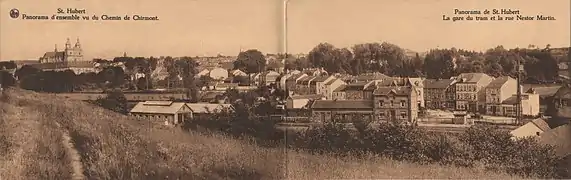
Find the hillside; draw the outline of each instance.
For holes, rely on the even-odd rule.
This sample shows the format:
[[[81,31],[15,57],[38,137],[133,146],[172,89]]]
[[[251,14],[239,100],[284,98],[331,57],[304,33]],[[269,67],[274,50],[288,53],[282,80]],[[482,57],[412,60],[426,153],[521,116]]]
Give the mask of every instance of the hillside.
[[[105,110],[83,102],[70,100],[54,96],[12,89],[8,89],[0,102],[0,143],[2,152],[0,179],[73,179],[71,177],[93,179],[269,179],[282,179],[286,174],[289,179],[361,178],[513,178],[509,176],[474,170],[451,167],[418,165],[398,162],[375,157],[371,157],[367,160],[352,158],[337,159],[329,156],[319,156],[296,152],[285,152],[281,149],[262,148],[246,140],[236,140],[215,134],[206,135],[174,129],[167,129],[145,121],[141,121]]]

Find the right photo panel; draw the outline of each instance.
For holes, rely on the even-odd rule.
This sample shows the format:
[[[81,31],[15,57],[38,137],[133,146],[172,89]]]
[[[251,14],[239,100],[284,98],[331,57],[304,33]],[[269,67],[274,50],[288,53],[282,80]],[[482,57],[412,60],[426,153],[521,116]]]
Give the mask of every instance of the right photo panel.
[[[286,129],[288,148],[306,154],[314,160],[296,158],[299,152],[289,154],[285,173],[288,179],[408,179],[413,178],[434,179],[474,179],[571,178],[571,75],[569,50],[571,38],[571,3],[567,0],[556,0],[545,2],[526,0],[485,1],[467,0],[408,0],[400,1],[378,0],[286,0],[284,4],[283,49],[286,55],[283,61],[285,69],[281,76],[284,91],[287,96],[281,129]]]

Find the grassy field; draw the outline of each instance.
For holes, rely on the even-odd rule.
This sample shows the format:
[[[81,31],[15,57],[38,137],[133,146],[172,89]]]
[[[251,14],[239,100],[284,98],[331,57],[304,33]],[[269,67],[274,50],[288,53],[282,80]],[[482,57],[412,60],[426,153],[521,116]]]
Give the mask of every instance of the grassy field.
[[[179,129],[169,129],[156,124],[138,120],[108,111],[86,103],[49,95],[11,89],[6,92],[7,96],[0,103],[0,145],[2,153],[0,159],[0,179],[71,179],[74,168],[80,169],[88,179],[287,179],[376,178],[496,178],[516,179],[516,177],[477,170],[435,165],[426,166],[394,161],[372,156],[365,159],[353,158],[337,158],[325,155],[316,155],[279,149],[263,148],[248,140],[237,140],[215,134],[206,135],[193,132],[185,132]],[[79,152],[82,168],[75,167],[64,157],[71,152],[61,143],[64,139],[61,133],[69,135],[74,143],[73,150]]]

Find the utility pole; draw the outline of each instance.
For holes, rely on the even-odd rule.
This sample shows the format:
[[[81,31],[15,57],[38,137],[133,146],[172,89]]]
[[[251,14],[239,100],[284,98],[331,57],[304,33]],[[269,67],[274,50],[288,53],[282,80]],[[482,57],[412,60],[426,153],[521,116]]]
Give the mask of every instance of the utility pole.
[[[516,101],[517,99],[516,108],[516,124],[519,125],[522,121],[522,106],[521,102],[522,98],[521,78],[521,72],[523,68],[523,67],[520,63],[520,59],[517,59],[517,67],[516,77],[517,83],[517,90]]]

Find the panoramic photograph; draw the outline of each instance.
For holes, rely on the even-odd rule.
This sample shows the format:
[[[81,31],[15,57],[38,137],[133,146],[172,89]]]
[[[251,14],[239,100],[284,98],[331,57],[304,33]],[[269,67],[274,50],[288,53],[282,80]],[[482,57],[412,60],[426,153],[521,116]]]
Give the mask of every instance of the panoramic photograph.
[[[231,0],[103,1],[48,0],[40,3],[29,0],[1,0],[0,12],[0,179],[510,179],[571,179],[571,74],[569,49],[571,45],[570,1],[558,0],[546,4],[528,0],[520,1],[431,0],[427,1],[350,0]]]

